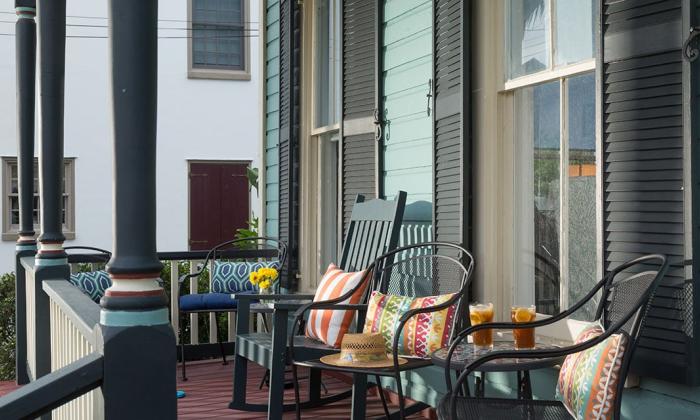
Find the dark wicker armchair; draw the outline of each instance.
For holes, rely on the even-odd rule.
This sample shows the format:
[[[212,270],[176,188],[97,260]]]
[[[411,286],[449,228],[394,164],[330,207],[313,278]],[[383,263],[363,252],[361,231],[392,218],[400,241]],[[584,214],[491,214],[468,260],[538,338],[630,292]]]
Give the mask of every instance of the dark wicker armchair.
[[[365,281],[370,282],[362,305],[340,305],[357,290],[351,290],[341,297],[331,300],[307,304],[296,312],[294,330],[303,326],[305,314],[312,309],[350,309],[358,311],[358,330],[361,331],[364,324],[368,298],[372,290],[385,294],[413,298],[451,294],[455,294],[448,300],[441,304],[414,309],[407,312],[399,319],[392,345],[393,366],[386,368],[351,368],[327,365],[316,359],[295,358],[295,340],[289,339],[289,349],[295,382],[295,393],[297,408],[297,418],[300,418],[299,390],[297,380],[297,367],[301,366],[313,369],[324,369],[373,376],[378,386],[381,387],[381,377],[390,377],[395,379],[399,400],[399,416],[404,419],[408,411],[417,411],[421,407],[413,407],[409,410],[405,408],[400,372],[428,366],[432,363],[429,358],[409,358],[406,364],[399,365],[399,341],[404,327],[409,320],[416,315],[439,311],[456,304],[456,311],[452,321],[450,338],[463,326],[462,321],[468,319],[466,297],[474,266],[474,260],[470,253],[460,246],[448,243],[432,242],[403,247],[382,255],[370,265],[366,272],[365,277],[358,287],[362,287]],[[380,395],[387,418],[391,418],[383,393],[380,389]]]
[[[441,419],[475,419],[479,418],[498,419],[572,419],[565,406],[559,401],[502,399],[498,398],[474,398],[462,394],[467,378],[483,364],[492,360],[502,358],[546,358],[561,357],[583,351],[597,345],[615,333],[620,333],[627,337],[627,348],[623,356],[617,384],[612,418],[619,419],[621,398],[625,380],[645,317],[656,289],[667,270],[668,264],[665,256],[656,254],[641,257],[618,266],[607,275],[583,298],[569,309],[553,317],[529,323],[497,323],[483,324],[468,328],[460,333],[453,342],[448,353],[448,361],[445,373],[448,392],[439,403],[437,416]],[[595,318],[605,330],[602,334],[571,346],[541,350],[496,351],[488,353],[469,364],[460,374],[453,388],[450,361],[457,346],[470,334],[481,329],[514,329],[540,327],[551,324],[569,317],[590,300],[596,296],[599,291],[603,291]]]

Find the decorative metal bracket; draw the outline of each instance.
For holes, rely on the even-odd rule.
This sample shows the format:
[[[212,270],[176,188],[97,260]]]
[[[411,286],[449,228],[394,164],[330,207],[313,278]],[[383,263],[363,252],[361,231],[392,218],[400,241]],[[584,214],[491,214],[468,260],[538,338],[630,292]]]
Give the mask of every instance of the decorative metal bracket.
[[[374,119],[373,123],[375,126],[375,141],[380,141],[382,138],[382,124],[383,122],[378,108],[374,108]]]
[[[700,50],[697,45],[698,39],[697,39],[700,34],[700,27],[696,26],[690,28],[688,37],[684,43],[682,51],[684,58],[689,62],[694,62],[700,55]]]
[[[428,93],[426,94],[427,102],[427,116],[431,116],[431,100],[433,96],[433,81],[431,77],[429,80],[428,78]]]

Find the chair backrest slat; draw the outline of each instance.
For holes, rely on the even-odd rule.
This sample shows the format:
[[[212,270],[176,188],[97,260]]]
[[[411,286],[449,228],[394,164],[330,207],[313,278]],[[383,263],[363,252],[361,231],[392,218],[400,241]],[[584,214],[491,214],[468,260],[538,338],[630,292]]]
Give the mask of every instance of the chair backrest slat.
[[[347,233],[342,250],[339,267],[347,271],[352,271],[365,269],[379,256],[396,248],[403,218],[406,198],[406,193],[400,190],[395,200],[385,200],[377,199],[365,201],[363,196],[358,195],[352,210]]]

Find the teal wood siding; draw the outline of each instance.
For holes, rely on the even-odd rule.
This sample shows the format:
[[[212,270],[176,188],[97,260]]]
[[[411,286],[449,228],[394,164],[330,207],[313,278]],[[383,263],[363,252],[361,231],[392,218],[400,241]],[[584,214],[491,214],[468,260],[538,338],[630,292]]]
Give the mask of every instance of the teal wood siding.
[[[382,98],[384,124],[382,156],[382,194],[391,198],[397,191],[402,190],[408,192],[406,212],[404,216],[404,229],[401,236],[401,245],[432,239],[433,165],[433,135],[432,118],[428,111],[428,105],[432,109],[432,102],[427,95],[431,92],[433,64],[432,41],[433,23],[432,12],[433,0],[385,0],[383,14],[383,63],[382,67],[383,87]]]
[[[279,85],[279,0],[266,0],[265,55],[266,59],[265,80],[265,112],[266,116],[265,135],[265,223],[265,235],[271,237],[278,237],[279,233]]]

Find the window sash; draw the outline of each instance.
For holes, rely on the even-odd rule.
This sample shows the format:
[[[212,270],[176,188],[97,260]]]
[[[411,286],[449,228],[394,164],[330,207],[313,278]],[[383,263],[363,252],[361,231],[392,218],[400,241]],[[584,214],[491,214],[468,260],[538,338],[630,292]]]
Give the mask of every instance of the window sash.
[[[556,79],[559,86],[559,172],[558,176],[559,192],[559,224],[558,228],[559,242],[559,251],[557,257],[559,261],[559,310],[566,310],[573,302],[569,298],[571,292],[569,262],[570,255],[569,234],[570,221],[569,209],[571,204],[569,190],[570,147],[571,142],[569,130],[569,81],[579,73],[569,76],[563,76]],[[598,130],[596,130],[595,150],[596,178],[595,182],[596,188],[596,200],[598,200],[599,174],[600,143]],[[513,299],[516,300],[524,294],[519,284],[522,279],[514,278],[511,286],[513,291]],[[520,240],[514,242],[514,255],[518,256],[525,244]],[[596,221],[600,218],[601,207],[600,203],[596,202]],[[524,264],[520,259],[514,258],[515,270],[519,270],[518,264]],[[521,222],[530,223],[517,213],[513,215]],[[532,150],[521,150],[520,155],[525,156],[532,154]],[[518,101],[514,100],[514,115],[518,115]],[[515,171],[516,178],[522,174],[522,169]],[[513,119],[512,123],[517,132],[517,120]],[[600,245],[596,231],[596,248]],[[523,200],[514,197],[519,206]],[[522,284],[526,288],[534,285]],[[520,88],[526,88],[534,85],[527,85]],[[598,266],[600,261],[596,261],[596,267]],[[521,169],[523,164],[517,164]],[[600,258],[596,253],[595,259]],[[533,194],[531,191],[525,194]]]
[[[510,3],[506,3],[504,24],[505,34],[504,63],[505,61],[504,72],[505,87],[502,90],[508,91],[532,84],[539,83],[564,77],[568,75],[589,71],[595,68],[595,47],[593,50],[593,56],[576,62],[558,65],[556,64],[557,32],[557,0],[544,0],[545,6],[545,10],[548,14],[546,18],[547,60],[547,65],[545,69],[525,75],[512,76],[511,71],[511,49],[513,49],[511,35],[511,14]],[[597,10],[596,1],[591,2],[596,11]]]
[[[3,232],[4,240],[13,240],[19,231],[20,223],[13,223],[12,214],[16,211],[19,218],[19,207],[15,210],[12,209],[12,198],[19,200],[19,192],[12,192],[12,183],[18,179],[12,177],[13,172],[18,174],[18,163],[16,158],[2,158],[5,182],[3,184],[3,195],[5,202],[4,212],[2,217],[3,221]],[[63,232],[72,235],[74,234],[74,226],[73,219],[75,202],[73,197],[74,187],[74,180],[73,171],[74,159],[64,159],[63,203],[62,216],[63,221],[62,226]],[[39,200],[41,195],[37,192],[39,183],[38,172],[38,159],[34,158],[34,165],[35,169],[34,180],[35,191],[33,195],[35,203],[39,204],[33,210],[33,215],[36,217],[33,226],[37,232],[40,228],[41,212]]]

